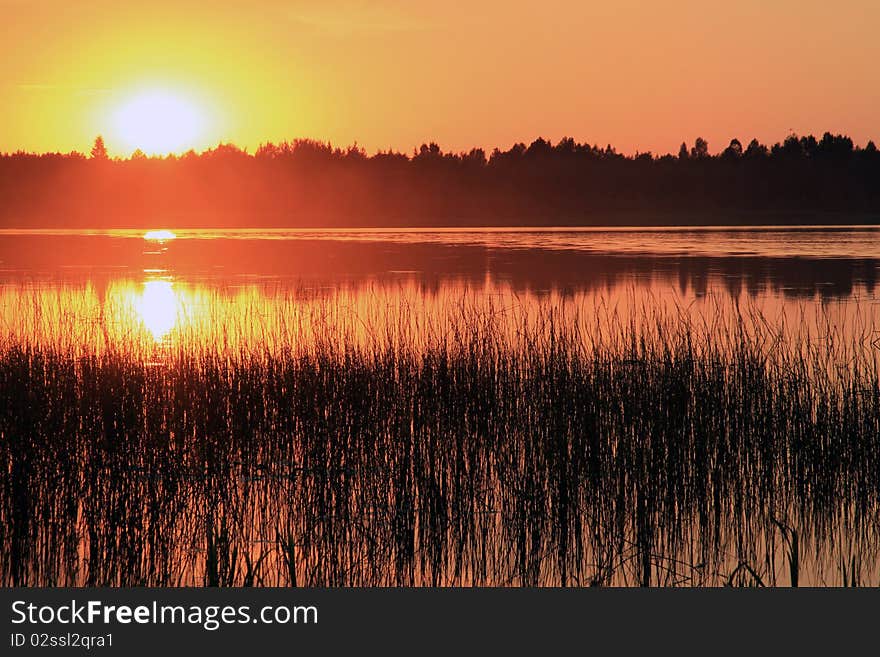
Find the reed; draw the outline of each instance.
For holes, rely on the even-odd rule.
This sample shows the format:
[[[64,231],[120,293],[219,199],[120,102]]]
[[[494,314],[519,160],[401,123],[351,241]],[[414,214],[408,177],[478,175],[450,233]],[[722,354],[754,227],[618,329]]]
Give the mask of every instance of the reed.
[[[181,339],[138,349],[108,343],[92,351],[10,336],[0,349],[0,583],[6,585],[298,585],[737,585],[878,584],[880,465],[880,392],[876,359],[863,334],[785,335],[745,310],[720,323],[710,316],[648,310],[624,320],[609,312],[600,323],[550,305],[527,320],[496,312],[459,307],[430,327],[404,307],[386,308],[385,329],[347,333],[314,317],[307,321],[309,343],[198,344]]]

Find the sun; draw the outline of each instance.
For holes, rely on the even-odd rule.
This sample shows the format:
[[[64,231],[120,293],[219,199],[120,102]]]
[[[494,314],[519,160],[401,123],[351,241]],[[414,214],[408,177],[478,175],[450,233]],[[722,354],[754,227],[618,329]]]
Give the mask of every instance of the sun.
[[[149,155],[162,155],[174,152],[181,152],[195,147],[205,129],[205,114],[194,102],[179,94],[161,90],[154,90],[140,93],[129,98],[118,107],[113,116],[113,126],[117,140],[131,151],[138,149]]]

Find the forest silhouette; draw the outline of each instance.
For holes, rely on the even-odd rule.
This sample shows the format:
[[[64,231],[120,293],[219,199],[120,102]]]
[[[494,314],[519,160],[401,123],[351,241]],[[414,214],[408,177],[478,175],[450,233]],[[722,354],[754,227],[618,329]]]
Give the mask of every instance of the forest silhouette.
[[[683,143],[677,155],[621,154],[610,146],[601,147],[565,138],[555,144],[541,138],[487,154],[482,148],[460,153],[443,152],[436,143],[424,144],[410,155],[386,150],[370,155],[358,147],[336,148],[330,144],[306,139],[260,146],[253,154],[229,143],[203,152],[150,158],[138,150],[126,159],[110,158],[102,138],[97,138],[90,153],[0,154],[0,226],[22,228],[65,227],[116,228],[168,225],[179,227],[370,227],[425,226],[875,223],[880,216],[880,154],[873,142],[858,148],[848,136],[825,133],[822,138],[792,135],[770,147],[753,140],[745,146],[735,138],[719,153],[710,155],[708,142],[698,137],[691,147]]]

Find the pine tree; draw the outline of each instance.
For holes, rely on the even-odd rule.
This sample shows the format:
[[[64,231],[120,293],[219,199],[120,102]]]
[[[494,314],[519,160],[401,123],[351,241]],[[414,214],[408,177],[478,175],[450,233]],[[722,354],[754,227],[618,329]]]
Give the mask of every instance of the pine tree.
[[[90,154],[92,159],[99,160],[108,160],[109,158],[105,144],[102,136],[98,135],[95,140]]]

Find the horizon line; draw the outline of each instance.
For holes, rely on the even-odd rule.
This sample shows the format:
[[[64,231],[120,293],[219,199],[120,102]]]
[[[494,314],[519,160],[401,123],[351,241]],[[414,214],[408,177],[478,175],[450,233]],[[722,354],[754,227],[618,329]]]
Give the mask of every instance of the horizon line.
[[[214,145],[199,150],[195,148],[157,153],[136,148],[125,155],[107,156],[110,161],[129,161],[135,159],[164,160],[206,155],[221,149],[232,149],[245,156],[256,157],[261,149],[270,148],[297,147],[301,145],[318,146],[335,154],[357,153],[370,158],[383,155],[402,156],[412,159],[423,148],[436,148],[439,155],[461,156],[480,151],[488,158],[495,152],[508,153],[519,147],[528,148],[541,142],[554,148],[568,142],[577,147],[614,154],[631,159],[648,155],[655,159],[679,156],[671,151],[634,150],[630,155],[619,151],[611,142],[602,147],[600,142],[579,141],[572,136],[565,136],[556,141],[539,135],[529,141],[521,140],[512,142],[506,149],[497,145],[489,149],[479,146],[473,146],[468,149],[456,149],[446,150],[435,140],[424,141],[408,151],[389,147],[385,149],[379,148],[369,151],[356,141],[343,146],[334,144],[332,140],[300,136],[274,141],[261,141],[252,151],[250,146],[241,146],[233,140],[220,140]],[[861,145],[846,133],[824,130],[819,138],[813,133],[801,134],[791,131],[781,140],[766,143],[754,138],[743,141],[738,137],[732,137],[724,147],[713,151],[708,148],[709,143],[700,136],[695,137],[690,143],[685,138],[680,145],[689,148],[701,141],[706,145],[706,155],[713,157],[720,155],[736,141],[744,148],[753,142],[768,149],[783,145],[790,140],[812,139],[819,143],[826,137],[847,139],[851,142],[853,150],[865,150],[876,145],[873,138],[869,138]],[[67,151],[57,150],[39,151],[21,149],[0,151],[0,157],[27,156],[79,156],[88,157],[88,151],[75,149]],[[93,146],[99,138],[103,140],[103,134],[97,134]]]

